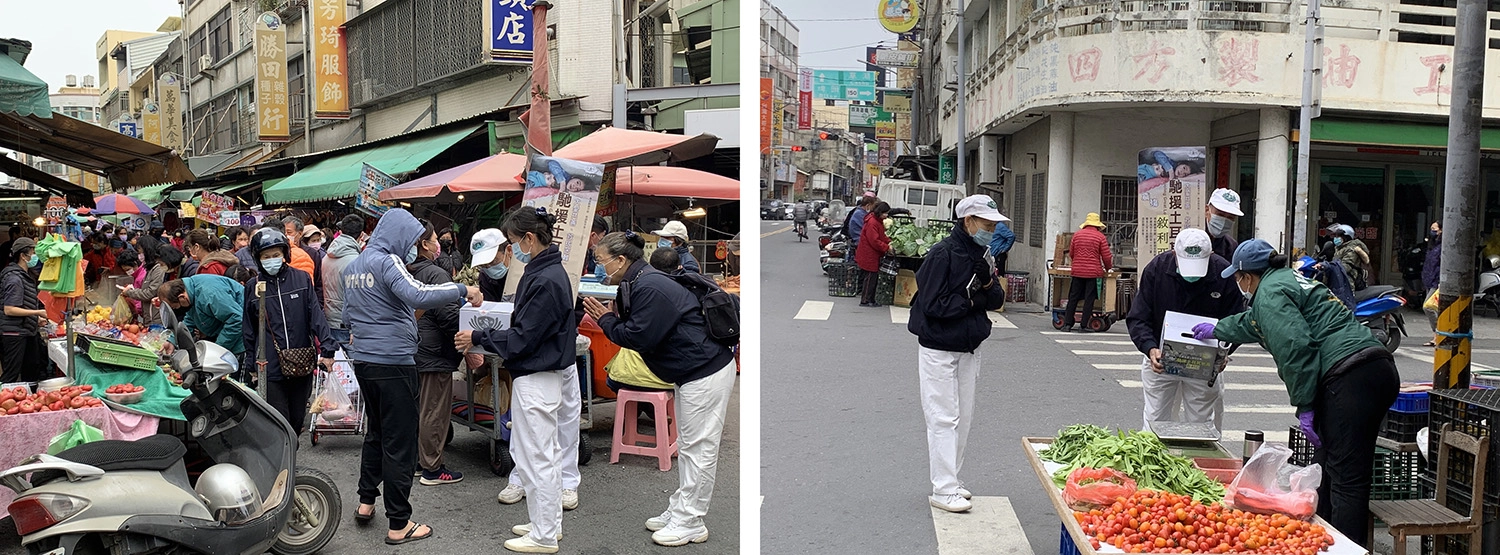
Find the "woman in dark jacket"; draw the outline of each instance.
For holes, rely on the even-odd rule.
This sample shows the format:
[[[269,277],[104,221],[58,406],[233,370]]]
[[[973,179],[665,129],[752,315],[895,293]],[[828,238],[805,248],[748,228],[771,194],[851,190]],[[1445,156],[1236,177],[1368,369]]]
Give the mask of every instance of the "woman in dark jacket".
[[[443,452],[452,408],[452,374],[462,357],[450,339],[459,331],[460,301],[455,301],[442,308],[418,312],[418,346],[415,359],[419,377],[419,406],[418,463],[421,471],[420,484],[428,486],[456,483],[463,479],[462,473],[448,469],[444,462]],[[408,272],[420,282],[430,285],[452,283],[450,272],[435,264],[439,249],[435,231],[427,220],[419,220],[425,230],[418,243],[418,256],[416,261],[408,266]]]
[[[247,283],[243,311],[243,321],[256,324],[242,326],[246,360],[259,360],[259,349],[263,349],[267,384],[267,402],[280,413],[299,435],[304,431],[313,384],[313,373],[298,377],[284,375],[279,351],[311,347],[319,350],[321,366],[332,367],[335,345],[310,276],[304,272],[294,271],[288,263],[290,245],[283,233],[274,229],[262,229],[254,235],[248,248],[255,257],[258,275]],[[262,300],[256,293],[264,281],[264,318],[260,311]],[[264,326],[266,344],[258,345],[260,326]]]
[[[881,258],[890,251],[890,240],[886,233],[883,221],[891,209],[887,202],[879,202],[866,218],[859,242],[857,246],[855,260],[861,272],[863,292],[860,307],[876,307],[880,306],[875,300]]]
[[[1440,222],[1433,222],[1430,227],[1427,242],[1427,246],[1422,273],[1422,279],[1425,290],[1424,302],[1438,290],[1440,284],[1441,270],[1442,231]],[[1434,339],[1424,344],[1425,347],[1435,347],[1440,337],[1436,335],[1436,325],[1438,314],[1436,310],[1428,310],[1424,308],[1434,332]]]
[[[650,267],[644,259],[644,239],[632,232],[616,232],[603,237],[594,249],[595,259],[604,266],[606,283],[619,285],[618,305],[613,311],[592,297],[584,298],[585,311],[596,320],[609,341],[638,352],[652,372],[665,381],[676,385],[674,399],[678,430],[680,488],[672,495],[667,511],[645,521],[655,543],[676,546],[706,541],[708,532],[702,520],[709,508],[724,420],[737,373],[732,350],[709,339],[700,304],[695,295],[666,275]]]
[[[571,312],[574,300],[573,281],[562,265],[562,254],[552,243],[552,230],[558,219],[541,209],[522,207],[514,211],[500,227],[517,260],[527,266],[516,291],[511,324],[509,329],[459,332],[454,339],[455,346],[466,353],[475,343],[502,358],[513,379],[510,410],[513,428],[510,446],[517,473],[524,488],[530,522],[511,528],[519,537],[503,543],[511,551],[534,553],[555,553],[561,533],[564,491],[578,486],[566,482],[571,475],[576,481],[581,403],[576,362],[577,323]]]

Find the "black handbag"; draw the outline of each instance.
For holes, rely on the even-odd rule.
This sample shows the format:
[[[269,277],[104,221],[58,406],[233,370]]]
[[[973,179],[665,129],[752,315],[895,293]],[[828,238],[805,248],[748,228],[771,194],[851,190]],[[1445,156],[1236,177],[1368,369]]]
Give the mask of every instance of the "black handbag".
[[[288,348],[283,349],[276,343],[274,333],[270,333],[271,344],[275,347],[280,363],[280,370],[284,377],[291,378],[299,378],[312,375],[317,366],[318,360],[318,353],[316,347]],[[283,318],[283,335],[290,340],[283,300],[278,301],[278,306]],[[267,319],[262,303],[261,319],[264,326]],[[278,289],[278,297],[282,296]]]

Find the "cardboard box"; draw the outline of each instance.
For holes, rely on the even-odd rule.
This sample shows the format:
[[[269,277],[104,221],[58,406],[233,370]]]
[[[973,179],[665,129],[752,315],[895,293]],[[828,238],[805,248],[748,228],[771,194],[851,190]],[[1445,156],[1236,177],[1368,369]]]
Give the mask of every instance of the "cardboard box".
[[[1165,315],[1162,332],[1161,345],[1162,354],[1161,361],[1165,368],[1164,373],[1208,381],[1213,378],[1219,364],[1220,350],[1217,340],[1202,341],[1192,338],[1192,328],[1201,323],[1218,324],[1216,319],[1168,311]]]
[[[504,330],[510,327],[514,304],[503,302],[485,302],[479,307],[475,307],[465,304],[460,310],[460,331],[475,330]],[[469,352],[490,355],[495,354],[484,350],[477,342]]]

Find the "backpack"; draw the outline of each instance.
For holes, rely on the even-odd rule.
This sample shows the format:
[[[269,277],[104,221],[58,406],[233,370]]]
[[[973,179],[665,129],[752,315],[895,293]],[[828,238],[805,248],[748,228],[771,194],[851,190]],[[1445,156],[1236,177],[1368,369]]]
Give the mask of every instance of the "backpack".
[[[699,301],[708,337],[715,342],[722,345],[731,346],[738,344],[740,336],[739,310],[737,298],[724,291],[712,280],[699,274],[688,272],[664,274],[675,282],[689,290]]]

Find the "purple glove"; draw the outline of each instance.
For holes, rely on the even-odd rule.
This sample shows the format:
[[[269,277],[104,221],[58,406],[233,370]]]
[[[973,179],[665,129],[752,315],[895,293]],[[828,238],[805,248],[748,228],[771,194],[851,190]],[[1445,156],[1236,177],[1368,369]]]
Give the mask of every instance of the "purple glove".
[[[1321,440],[1314,430],[1314,413],[1311,411],[1307,411],[1298,414],[1299,426],[1300,430],[1307,438],[1310,444],[1316,448],[1321,448],[1322,444]]]
[[[1201,341],[1206,341],[1215,339],[1214,332],[1215,328],[1214,324],[1205,322],[1195,325],[1192,329],[1193,337]]]

